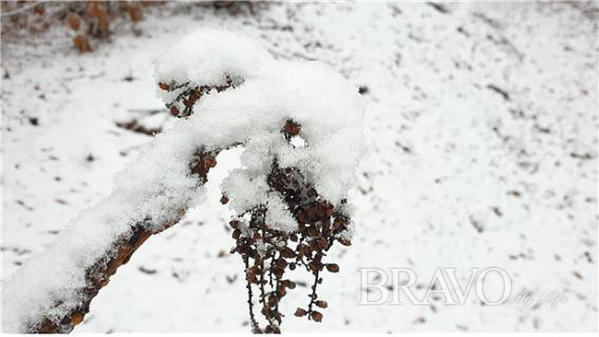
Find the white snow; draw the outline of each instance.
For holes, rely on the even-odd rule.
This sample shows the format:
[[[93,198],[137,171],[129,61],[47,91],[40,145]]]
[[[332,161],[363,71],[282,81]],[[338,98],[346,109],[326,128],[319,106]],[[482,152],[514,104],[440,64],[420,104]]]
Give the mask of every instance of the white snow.
[[[98,43],[94,53],[82,55],[72,48],[65,26],[15,42],[2,40],[2,65],[11,77],[2,81],[3,226],[2,239],[3,281],[56,238],[69,220],[112,193],[112,176],[152,141],[150,137],[114,126],[115,118],[141,116],[130,110],[162,109],[165,119],[175,123],[155,94],[152,60],[171,44],[202,27],[223,27],[256,38],[280,59],[316,59],[326,62],[364,90],[370,106],[365,123],[369,154],[359,170],[357,191],[349,195],[356,225],[351,247],[335,247],[329,257],[341,266],[339,276],[324,281],[319,294],[330,303],[321,325],[287,315],[282,326],[284,332],[498,332],[544,332],[597,331],[597,47],[596,2],[442,2],[448,12],[440,12],[427,3],[408,2],[258,3],[253,16],[243,4],[239,13],[179,2],[167,4],[138,24],[139,37],[125,24],[106,44]],[[148,240],[92,302],[90,313],[73,332],[248,332],[242,260],[228,253],[232,244],[227,223],[233,212],[220,204],[220,180],[241,165],[238,148],[222,152],[210,175],[202,207],[190,211],[180,224]],[[567,302],[552,307],[545,304],[527,306],[512,302],[494,307],[483,305],[471,295],[464,306],[358,305],[361,292],[359,268],[411,268],[419,277],[417,284],[424,289],[438,267],[456,267],[460,282],[469,276],[468,268],[500,267],[512,277],[514,297],[524,288],[532,290],[539,301],[546,290],[566,291]],[[306,300],[301,289],[289,293],[287,313]],[[487,87],[491,83],[509,92],[509,101]],[[290,159],[311,164],[300,147]],[[471,224],[471,218],[485,228],[481,233]],[[29,122],[32,117],[38,118],[38,127]]]
[[[189,82],[198,85],[216,85],[223,84],[225,73],[235,78],[251,78],[258,75],[262,70],[263,65],[271,60],[269,53],[251,38],[245,36],[240,33],[234,34],[225,30],[203,28],[189,35],[169,49],[161,58],[157,64],[154,79],[159,83],[169,83],[173,81],[179,84]]]

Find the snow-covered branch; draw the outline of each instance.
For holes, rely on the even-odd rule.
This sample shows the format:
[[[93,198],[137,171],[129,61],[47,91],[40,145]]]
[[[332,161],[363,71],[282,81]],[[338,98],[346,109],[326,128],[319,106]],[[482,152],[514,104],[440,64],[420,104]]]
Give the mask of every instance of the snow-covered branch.
[[[284,257],[303,264],[305,258],[316,276],[326,266],[320,261],[335,240],[348,245],[351,232],[347,199],[349,189],[355,184],[355,170],[364,150],[362,127],[365,104],[355,88],[331,68],[315,63],[282,61],[273,59],[268,52],[250,40],[227,32],[205,29],[178,43],[158,60],[155,76],[161,96],[174,115],[181,117],[174,126],[156,137],[148,149],[116,176],[114,193],[94,207],[84,211],[68,225],[56,242],[24,265],[5,283],[4,324],[6,331],[37,332],[68,332],[83,319],[93,298],[115,272],[148,237],[177,223],[201,192],[208,170],[216,164],[215,156],[222,150],[240,144],[246,146],[241,158],[244,167],[233,171],[223,184],[225,198],[240,217],[236,222],[237,247],[245,260],[254,259],[253,270],[265,272],[264,262],[285,250],[286,257],[278,256],[276,274],[280,276]],[[312,319],[319,321],[323,316],[312,309],[312,305],[326,302],[316,301],[315,284],[309,309]],[[290,252],[286,243],[299,235],[298,254]],[[278,329],[276,322],[278,312],[268,315],[270,331]],[[273,298],[273,307],[285,293],[278,287],[279,297]],[[335,272],[339,267],[326,264],[327,270]],[[246,222],[242,216],[252,214],[252,219]],[[256,246],[262,247],[249,256]],[[288,280],[277,280],[289,285]]]

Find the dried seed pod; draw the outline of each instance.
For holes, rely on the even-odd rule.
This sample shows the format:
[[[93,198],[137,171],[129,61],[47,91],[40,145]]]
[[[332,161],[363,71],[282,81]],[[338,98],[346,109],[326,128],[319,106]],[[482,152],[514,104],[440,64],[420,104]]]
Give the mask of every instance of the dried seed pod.
[[[304,255],[309,255],[312,251],[312,250],[309,246],[302,244],[298,246],[298,250]]]
[[[283,268],[275,267],[273,268],[271,268],[272,273],[277,277],[279,278],[283,276],[284,272],[284,270]]]
[[[274,307],[276,304],[276,299],[275,295],[271,293],[268,297],[268,301],[267,302],[270,307]]]
[[[316,241],[319,249],[323,250],[327,248],[328,246],[328,241],[324,238],[320,238],[317,240]]]
[[[292,281],[288,280],[285,280],[281,282],[284,286],[290,289],[294,289],[296,287],[296,283]]]
[[[310,270],[315,271],[313,272],[320,271],[322,268],[322,264],[321,264],[316,261],[312,261],[308,263],[308,266]]]
[[[333,230],[337,230],[343,225],[343,221],[341,219],[337,218],[333,221]]]
[[[256,275],[258,271],[259,270],[255,267],[250,267],[246,273],[246,280],[249,282],[256,282],[257,278]]]
[[[290,234],[271,227],[265,221],[269,211],[266,206],[260,205],[236,216],[249,219],[244,225],[244,231],[249,230],[251,240],[241,234],[237,241],[239,247],[236,251],[242,255],[246,264],[255,268],[248,271],[248,288],[257,287],[259,301],[262,305],[261,312],[268,323],[267,330],[270,331],[280,324],[283,316],[279,310],[281,299],[292,289],[296,288],[296,283],[284,277],[286,271],[305,267],[314,277],[314,283],[310,286],[312,290],[309,296],[308,310],[298,308],[295,316],[306,316],[310,319],[318,322],[322,321],[322,314],[312,308],[327,308],[326,301],[318,300],[317,287],[323,280],[319,273],[326,267],[329,272],[336,272],[340,269],[336,264],[324,263],[325,253],[334,243],[344,240],[339,233],[344,230],[349,220],[346,216],[336,211],[332,204],[319,198],[317,191],[305,181],[299,170],[294,168],[279,168],[275,161],[271,172],[267,177],[267,182],[272,189],[280,194],[297,221],[298,229]],[[254,331],[259,331],[259,326],[252,316]],[[250,291],[248,294],[251,311],[252,305],[251,297],[254,292]],[[235,230],[240,230],[238,223]]]
[[[315,305],[321,308],[323,308],[323,309],[328,307],[328,303],[326,301],[322,300],[319,300],[315,302]]]
[[[325,210],[325,214],[327,217],[331,217],[333,215],[334,211],[334,206],[330,204],[327,204]]]
[[[335,273],[339,271],[339,266],[336,264],[327,264],[326,267],[329,272]]]
[[[232,228],[234,229],[238,229],[239,227],[240,222],[237,220],[231,220],[229,223]]]
[[[286,295],[287,291],[285,287],[283,286],[279,286],[277,290],[277,292],[281,297]]]
[[[321,322],[323,317],[323,316],[320,312],[316,311],[314,311],[311,313],[311,317],[314,321],[319,322]]]
[[[283,127],[283,131],[288,134],[292,136],[295,136],[299,134],[301,130],[301,126],[293,121],[291,120],[287,120]]]
[[[213,157],[207,157],[204,159],[204,163],[206,167],[210,168],[215,167],[217,163],[215,158]]]
[[[302,317],[307,314],[306,310],[305,310],[301,308],[297,308],[295,313],[294,315],[298,317]]]
[[[319,235],[319,231],[313,226],[309,228],[308,227],[306,234],[310,237],[317,237]]]
[[[280,258],[275,261],[275,265],[279,268],[283,268],[282,269],[286,268],[288,264],[283,258]]]
[[[295,257],[295,252],[291,249],[287,247],[283,247],[285,248],[282,248],[281,252],[280,252],[282,257],[287,258],[291,258]]]
[[[343,238],[339,238],[338,240],[341,244],[345,246],[349,246],[351,245],[351,241],[348,239],[344,237]]]

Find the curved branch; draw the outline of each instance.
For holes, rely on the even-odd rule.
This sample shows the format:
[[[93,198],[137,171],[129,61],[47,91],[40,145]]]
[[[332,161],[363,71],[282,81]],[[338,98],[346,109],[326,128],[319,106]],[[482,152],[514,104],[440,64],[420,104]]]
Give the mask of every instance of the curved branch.
[[[9,320],[7,328],[29,333],[67,333],[80,323],[88,312],[91,301],[98,293],[101,288],[107,285],[111,276],[116,273],[117,269],[128,262],[132,255],[151,235],[159,233],[179,222],[186,212],[187,208],[183,205],[172,204],[172,209],[163,209],[164,213],[170,215],[157,226],[152,223],[151,216],[147,215],[134,221],[128,226],[123,226],[119,234],[112,236],[114,240],[104,245],[103,249],[94,253],[95,257],[76,271],[85,281],[78,285],[64,284],[57,288],[50,288],[48,292],[38,294],[38,296],[47,297],[44,301],[52,301],[51,305],[42,308],[39,313],[31,312],[5,312],[5,319]],[[195,177],[198,188],[207,182],[207,174],[216,162],[214,158],[219,151],[209,151],[198,150],[192,156],[188,164],[190,176]],[[95,214],[99,216],[107,210],[101,208],[106,205],[102,203],[90,212],[99,211]],[[61,268],[59,263],[52,272],[68,274],[72,271]],[[21,283],[22,279],[17,276],[10,280],[9,286],[16,283]],[[70,252],[86,253],[76,249],[77,243],[73,243]],[[44,254],[50,254],[60,252],[64,254],[65,250],[54,250],[50,249]],[[21,289],[14,287],[10,290],[20,290],[21,293],[31,291],[31,288]],[[23,295],[13,291],[9,295],[17,298]],[[36,264],[28,264],[29,270],[35,270]],[[48,260],[62,258],[57,254]],[[119,199],[118,195],[113,195],[110,199]],[[77,223],[78,227],[83,227],[84,223]],[[35,311],[35,307],[26,310]],[[20,272],[27,274],[27,270]],[[30,317],[23,317],[24,313]]]

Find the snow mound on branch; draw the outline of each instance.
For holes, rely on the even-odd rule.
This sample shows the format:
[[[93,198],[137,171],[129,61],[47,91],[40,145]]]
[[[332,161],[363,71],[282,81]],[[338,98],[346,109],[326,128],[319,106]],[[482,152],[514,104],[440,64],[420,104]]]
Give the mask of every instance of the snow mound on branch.
[[[158,83],[173,81],[180,83],[190,81],[197,84],[215,85],[223,83],[225,74],[241,78],[251,78],[260,72],[263,65],[271,59],[270,54],[251,39],[238,34],[233,34],[226,31],[205,28],[186,37],[173,48],[167,51],[156,66],[155,79]]]
[[[201,99],[194,107],[194,112],[188,121],[199,131],[201,143],[211,148],[224,148],[236,142],[242,142],[246,145],[242,158],[243,170],[234,172],[224,183],[223,188],[231,201],[231,207],[240,214],[260,204],[265,205],[279,199],[270,196],[273,192],[266,189],[266,176],[274,159],[282,167],[297,167],[316,188],[320,195],[334,204],[338,204],[355,184],[356,168],[365,151],[364,138],[362,130],[365,104],[357,89],[337,72],[328,66],[314,62],[297,62],[275,60],[256,44],[248,42],[231,33],[203,30],[177,44],[159,60],[155,75],[157,82],[189,82],[198,86],[222,84],[225,78],[243,78],[234,88],[221,92],[212,92]],[[297,147],[285,140],[280,129],[288,119],[301,125],[301,137],[307,146]],[[294,229],[289,223],[290,213],[276,207],[281,229],[288,231]],[[166,103],[170,103],[172,96],[162,95]]]

